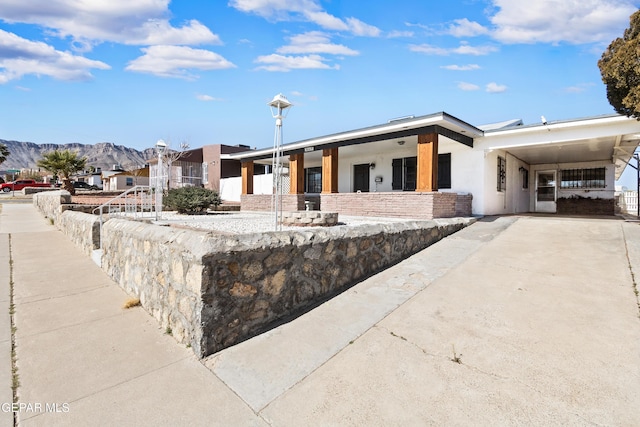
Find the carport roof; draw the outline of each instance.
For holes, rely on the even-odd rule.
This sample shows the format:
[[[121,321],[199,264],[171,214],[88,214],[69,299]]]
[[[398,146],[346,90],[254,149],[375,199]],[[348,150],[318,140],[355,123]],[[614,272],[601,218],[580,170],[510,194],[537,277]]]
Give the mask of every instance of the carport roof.
[[[504,150],[529,164],[544,164],[573,163],[593,161],[610,161],[614,163],[616,179],[620,177],[640,142],[640,122],[634,118],[618,115],[605,115],[592,117],[522,126],[504,129],[486,130],[482,145],[485,150]]]

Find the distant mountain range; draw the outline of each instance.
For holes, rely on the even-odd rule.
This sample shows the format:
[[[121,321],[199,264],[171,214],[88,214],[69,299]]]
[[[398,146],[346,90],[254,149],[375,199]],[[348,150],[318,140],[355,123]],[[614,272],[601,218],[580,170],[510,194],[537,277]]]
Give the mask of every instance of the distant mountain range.
[[[91,145],[75,143],[63,144],[37,144],[29,142],[8,141],[0,139],[0,143],[5,144],[10,153],[6,161],[0,164],[0,170],[29,168],[27,169],[37,169],[36,162],[43,157],[44,153],[58,149],[63,150],[68,149],[78,152],[79,156],[87,158],[87,169],[91,166],[104,170],[111,170],[114,165],[119,165],[128,170],[143,167],[149,160],[154,158],[154,151],[151,147],[142,151],[111,143],[104,142]]]

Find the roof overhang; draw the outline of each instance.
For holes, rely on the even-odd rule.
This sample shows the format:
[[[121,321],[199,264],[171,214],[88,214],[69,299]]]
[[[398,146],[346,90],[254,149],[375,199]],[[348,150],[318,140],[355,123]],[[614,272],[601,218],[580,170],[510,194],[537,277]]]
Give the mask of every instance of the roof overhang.
[[[472,148],[474,139],[483,135],[483,131],[459,119],[444,112],[440,112],[432,115],[416,117],[411,117],[392,120],[385,124],[304,140],[281,146],[283,155],[287,155],[339,147],[354,145],[431,133],[437,133]],[[246,161],[266,159],[273,157],[273,148],[263,149],[225,155],[224,158]]]
[[[633,118],[617,115],[596,117],[528,126],[521,126],[511,129],[486,131],[482,145],[485,150],[504,150],[525,162],[532,165],[541,164],[574,163],[596,161],[608,161],[614,163],[616,179],[620,177],[640,142],[640,122]]]

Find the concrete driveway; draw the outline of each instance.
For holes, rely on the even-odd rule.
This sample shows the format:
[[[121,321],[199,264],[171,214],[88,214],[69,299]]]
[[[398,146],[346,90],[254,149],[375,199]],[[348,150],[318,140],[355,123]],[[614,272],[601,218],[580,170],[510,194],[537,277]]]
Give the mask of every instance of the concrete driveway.
[[[319,309],[311,323],[301,318],[288,325],[211,357],[206,364],[273,426],[320,425],[617,425],[640,426],[640,320],[630,264],[640,268],[640,224],[611,219],[549,217],[507,217],[479,222],[361,284]],[[369,289],[412,284],[425,287],[338,351],[328,355],[305,374],[299,369],[310,357],[297,359],[296,354],[320,354],[353,324],[367,316],[357,304],[340,305],[339,300],[359,296],[366,300]],[[288,382],[289,387],[278,396],[263,396],[274,382]],[[451,263],[444,275],[433,277],[435,258],[439,265]],[[325,339],[327,327],[334,331],[332,339]],[[248,369],[252,378],[240,379]]]
[[[516,216],[484,219],[357,285],[292,322],[200,361],[159,328],[155,320],[140,308],[124,312],[120,307],[127,297],[96,265],[28,205],[4,205],[0,217],[0,306],[5,308],[0,320],[0,404],[10,399],[10,371],[9,282],[13,280],[20,399],[22,403],[66,402],[66,413],[17,413],[18,425],[118,425],[425,426],[509,425],[640,426],[640,321],[634,278],[640,278],[640,224],[615,219],[567,218],[552,216]],[[13,414],[1,413],[0,424],[13,425]]]

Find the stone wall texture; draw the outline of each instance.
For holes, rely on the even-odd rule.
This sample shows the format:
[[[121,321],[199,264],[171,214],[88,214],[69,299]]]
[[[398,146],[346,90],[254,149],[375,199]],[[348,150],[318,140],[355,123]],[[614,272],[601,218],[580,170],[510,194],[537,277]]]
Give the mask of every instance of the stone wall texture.
[[[98,216],[86,213],[70,210],[65,210],[60,216],[55,225],[77,246],[88,256],[92,255],[93,250],[100,248],[100,221]]]
[[[403,259],[471,223],[473,219],[455,219],[439,221],[415,221],[357,226],[343,226],[295,231],[271,232],[232,236],[187,229],[178,229],[119,219],[112,219],[103,226],[103,248],[102,265],[109,275],[127,291],[140,298],[142,305],[180,342],[190,345],[197,356],[204,357],[267,330],[281,320],[301,313],[306,309],[342,291],[361,280]]]
[[[62,212],[61,205],[71,203],[71,196],[69,192],[65,190],[56,190],[58,191],[40,192],[42,193],[33,194],[32,199],[33,204],[45,217],[51,219],[56,224]]]
[[[87,255],[91,256],[93,250],[99,248],[100,242],[100,222],[99,217],[91,214],[95,206],[89,205],[81,205],[71,204],[71,195],[66,190],[59,190],[55,191],[43,192],[33,195],[33,204],[44,216],[52,220],[54,225],[60,230]],[[104,221],[108,220],[105,216]]]

